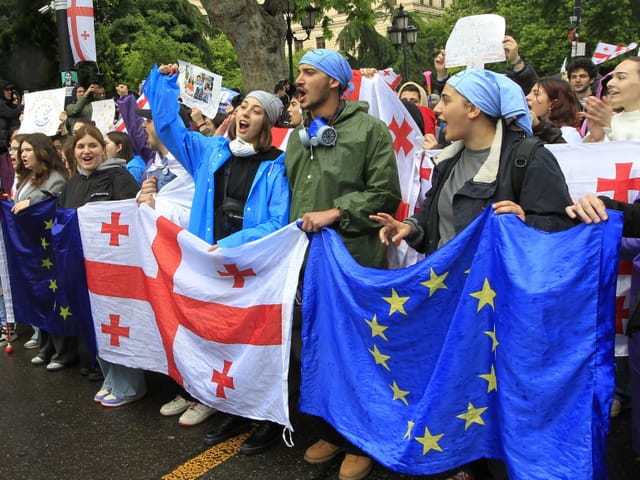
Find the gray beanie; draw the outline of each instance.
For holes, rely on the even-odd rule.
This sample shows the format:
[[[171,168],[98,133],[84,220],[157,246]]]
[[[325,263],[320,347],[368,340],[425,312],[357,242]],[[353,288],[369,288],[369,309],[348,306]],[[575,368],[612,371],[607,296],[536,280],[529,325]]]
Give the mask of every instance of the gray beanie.
[[[275,124],[283,111],[283,105],[279,97],[274,94],[260,90],[255,90],[247,94],[245,98],[252,97],[259,101],[263,107],[272,127]]]

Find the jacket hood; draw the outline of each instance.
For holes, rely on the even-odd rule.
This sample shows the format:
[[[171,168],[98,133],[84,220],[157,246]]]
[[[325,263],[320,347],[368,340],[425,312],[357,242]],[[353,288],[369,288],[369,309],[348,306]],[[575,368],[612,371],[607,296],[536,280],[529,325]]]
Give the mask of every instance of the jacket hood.
[[[403,92],[407,86],[412,86],[418,89],[419,95],[420,105],[424,106],[428,106],[428,96],[424,88],[414,82],[405,82],[400,88],[398,92],[398,97],[400,98]]]

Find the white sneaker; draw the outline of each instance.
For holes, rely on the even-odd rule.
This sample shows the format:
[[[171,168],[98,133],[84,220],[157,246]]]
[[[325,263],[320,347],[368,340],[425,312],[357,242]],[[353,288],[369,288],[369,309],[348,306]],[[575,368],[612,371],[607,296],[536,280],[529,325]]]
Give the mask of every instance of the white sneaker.
[[[41,365],[46,363],[45,359],[42,357],[38,355],[39,356],[36,356],[31,359],[31,363],[34,365]]]
[[[179,425],[184,426],[193,426],[201,423],[204,421],[216,412],[216,409],[211,408],[196,402],[193,402],[184,413],[180,416],[179,421]]]
[[[163,405],[160,410],[160,414],[164,416],[172,416],[180,414],[186,411],[190,406],[191,402],[185,399],[178,394],[173,400]]]
[[[39,341],[32,339],[31,339],[26,342],[25,341],[24,348],[27,349],[34,349],[39,347]]]

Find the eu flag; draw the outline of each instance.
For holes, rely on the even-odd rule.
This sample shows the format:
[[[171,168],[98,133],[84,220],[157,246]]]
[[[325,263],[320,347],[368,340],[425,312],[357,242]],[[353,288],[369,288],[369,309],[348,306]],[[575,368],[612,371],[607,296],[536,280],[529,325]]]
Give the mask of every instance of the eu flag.
[[[68,336],[79,335],[83,337],[89,350],[95,352],[95,340],[84,265],[84,259],[76,211],[67,209],[56,209],[56,198],[48,198],[30,206],[18,214],[11,213],[12,203],[1,202],[0,214],[11,292],[13,310],[16,321],[37,326],[55,335]]]
[[[353,260],[334,231],[326,228],[312,240],[304,281],[301,410],[324,418],[348,440],[389,468],[402,473],[422,475],[443,472],[484,456],[505,461],[510,479],[605,478],[608,414],[614,390],[613,355],[617,254],[621,233],[621,214],[610,211],[609,221],[596,225],[580,225],[564,232],[548,233],[529,228],[514,215],[495,215],[489,208],[453,240],[416,265],[400,270],[379,270],[362,267]]]

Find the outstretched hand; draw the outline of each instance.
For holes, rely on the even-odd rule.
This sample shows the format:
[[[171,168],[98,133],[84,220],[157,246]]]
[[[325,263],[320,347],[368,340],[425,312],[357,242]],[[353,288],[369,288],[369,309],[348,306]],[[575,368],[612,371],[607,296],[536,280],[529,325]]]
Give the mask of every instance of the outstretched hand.
[[[169,75],[171,75],[175,73],[179,73],[179,68],[178,64],[163,64],[158,67],[158,69],[159,73]]]
[[[369,216],[369,219],[378,222],[384,226],[379,231],[379,239],[384,245],[389,246],[390,241],[397,245],[406,237],[411,233],[411,227],[409,224],[398,221],[392,216],[386,213],[377,213],[379,214]]]

